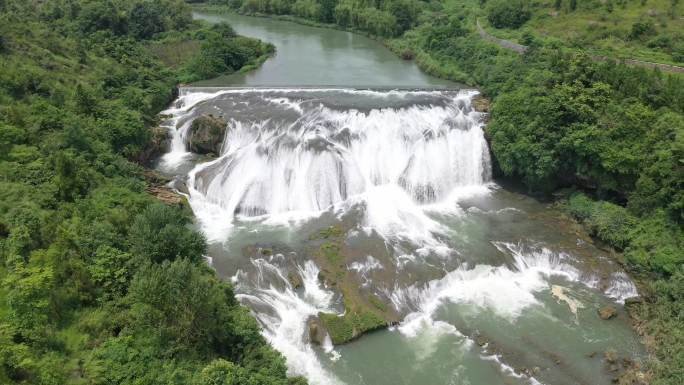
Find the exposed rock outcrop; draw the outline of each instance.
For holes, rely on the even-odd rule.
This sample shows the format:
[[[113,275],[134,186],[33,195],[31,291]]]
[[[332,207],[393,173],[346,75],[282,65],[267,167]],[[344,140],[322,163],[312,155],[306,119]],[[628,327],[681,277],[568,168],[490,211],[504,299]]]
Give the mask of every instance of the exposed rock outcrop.
[[[168,150],[170,140],[167,129],[160,127],[151,128],[152,137],[146,147],[138,154],[137,159],[138,163],[147,166]]]
[[[309,331],[309,336],[310,342],[320,345],[324,343],[326,335],[325,329],[322,326],[319,319],[315,317],[311,317],[307,322],[308,327]]]
[[[188,134],[187,140],[190,150],[195,153],[202,154],[212,154],[216,155],[220,154],[221,147],[223,142],[227,126],[227,122],[223,118],[210,115],[197,117],[191,124]]]
[[[164,203],[172,206],[185,204],[184,197],[177,193],[171,188],[168,185],[171,180],[151,170],[145,170],[144,175],[147,184],[146,191]]]
[[[617,309],[613,306],[608,305],[599,309],[598,308],[598,313],[601,319],[606,320],[613,318],[617,315]]]
[[[480,94],[477,95],[472,98],[472,105],[475,110],[479,112],[485,113],[489,113],[490,111],[490,100],[486,98]]]

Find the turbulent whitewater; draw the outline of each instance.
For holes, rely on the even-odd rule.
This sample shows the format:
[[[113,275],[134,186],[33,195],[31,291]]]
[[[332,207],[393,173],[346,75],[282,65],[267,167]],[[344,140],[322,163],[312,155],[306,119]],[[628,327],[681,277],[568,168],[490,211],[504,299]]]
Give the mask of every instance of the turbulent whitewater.
[[[232,279],[240,300],[252,309],[267,339],[286,356],[291,375],[305,375],[312,384],[412,384],[609,383],[611,378],[600,359],[587,358],[589,353],[609,346],[628,356],[638,356],[639,348],[627,327],[610,328],[596,321],[595,308],[602,304],[617,304],[638,293],[629,278],[597,248],[572,234],[567,222],[548,215],[549,211],[536,201],[505,191],[492,182],[490,156],[483,130],[485,117],[470,104],[476,91],[384,91],[337,89],[215,89],[187,88],[165,113],[172,148],[160,161],[160,169],[179,178],[175,186],[187,196],[201,228],[211,242],[211,257],[218,272]],[[377,307],[401,320],[397,326],[343,346],[332,346],[329,336],[318,346],[310,343],[308,321],[322,312],[344,314],[343,293],[329,283],[319,265],[311,234],[332,225],[344,230],[340,242],[348,279],[361,298],[373,298]],[[203,114],[223,118],[228,126],[219,155],[211,160],[189,153],[187,142],[192,121]]]

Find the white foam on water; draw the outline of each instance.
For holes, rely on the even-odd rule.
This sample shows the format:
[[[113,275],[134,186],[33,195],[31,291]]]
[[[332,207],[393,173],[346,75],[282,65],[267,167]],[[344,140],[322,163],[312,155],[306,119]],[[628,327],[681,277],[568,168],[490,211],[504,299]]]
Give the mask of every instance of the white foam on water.
[[[638,291],[636,286],[624,271],[617,271],[610,276],[610,285],[604,290],[604,294],[618,302],[624,304],[625,300],[629,298],[639,296]]]
[[[502,373],[520,379],[524,379],[528,381],[530,385],[544,385],[543,383],[539,382],[536,378],[522,374],[518,373],[509,365],[502,361],[500,356],[495,354],[489,355],[482,354],[484,355],[480,355],[480,358],[487,361],[495,362],[499,367]]]
[[[422,285],[416,285],[403,289],[399,289],[392,293],[391,299],[397,310],[411,309],[410,313],[406,316],[399,329],[405,336],[412,336],[425,325],[430,325],[435,314],[445,303],[468,304],[488,310],[505,319],[513,321],[521,315],[522,311],[531,306],[541,306],[541,302],[535,297],[535,293],[549,289],[548,278],[553,276],[562,277],[570,281],[577,281],[580,276],[578,270],[564,261],[567,256],[552,252],[545,248],[524,253],[521,246],[508,243],[497,243],[496,246],[503,250],[507,250],[514,259],[513,267],[503,266],[477,265],[472,268],[464,265],[446,274],[443,278],[434,280]]]
[[[370,283],[370,279],[367,274],[374,270],[380,270],[384,268],[380,261],[369,254],[364,260],[354,262],[347,266],[347,270],[356,271],[359,275],[363,281],[362,285],[366,286]]]
[[[312,347],[304,338],[308,334],[307,320],[321,312],[332,312],[331,305],[333,293],[321,287],[318,277],[319,270],[313,261],[307,261],[303,267],[297,266],[304,286],[303,295],[298,294],[286,277],[287,273],[278,264],[278,257],[267,260],[262,258],[251,260],[256,272],[254,282],[241,281],[239,289],[249,289],[247,293],[237,294],[237,298],[243,303],[255,308],[267,310],[254,311],[255,316],[262,326],[262,333],[271,344],[287,358],[288,374],[305,376],[313,384],[331,385],[340,384],[340,381],[323,367]],[[328,353],[334,358],[336,353],[331,349]]]

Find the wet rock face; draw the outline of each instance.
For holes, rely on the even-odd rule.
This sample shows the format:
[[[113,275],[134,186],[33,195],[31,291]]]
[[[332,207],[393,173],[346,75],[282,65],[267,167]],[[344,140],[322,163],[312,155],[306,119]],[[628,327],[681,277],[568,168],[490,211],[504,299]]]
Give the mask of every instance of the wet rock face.
[[[490,100],[481,95],[476,95],[472,100],[472,105],[475,110],[479,112],[485,113],[489,113],[490,111],[491,105]]]
[[[176,206],[184,204],[185,198],[175,192],[169,185],[170,180],[167,178],[151,170],[144,171],[144,176],[147,183],[146,191],[150,194],[164,203],[171,206]]]
[[[320,325],[320,321],[316,318],[310,318],[307,323],[308,325],[310,342],[315,344],[322,345],[324,342],[326,335],[325,329]]]
[[[600,308],[598,311],[600,318],[604,320],[608,320],[615,317],[617,314],[617,309],[613,306],[607,306]]]
[[[170,140],[167,130],[161,127],[156,127],[151,129],[152,136],[146,147],[138,154],[137,161],[143,165],[148,166],[168,149]]]
[[[221,147],[226,131],[227,123],[223,118],[210,115],[205,115],[197,118],[192,122],[187,139],[190,150],[195,153],[202,154],[212,154],[216,155],[220,154]]]

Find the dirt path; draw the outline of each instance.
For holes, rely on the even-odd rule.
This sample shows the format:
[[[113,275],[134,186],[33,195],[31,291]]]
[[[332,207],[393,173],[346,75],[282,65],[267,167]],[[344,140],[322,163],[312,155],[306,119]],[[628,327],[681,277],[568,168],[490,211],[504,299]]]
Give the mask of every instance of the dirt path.
[[[684,67],[660,63],[651,62],[634,59],[618,59],[605,56],[596,55],[592,55],[591,58],[596,61],[608,61],[621,62],[629,66],[638,67],[650,68],[654,69],[657,68],[664,72],[679,73],[684,73]],[[503,48],[511,50],[521,54],[526,52],[529,47],[507,40],[498,38],[487,33],[481,25],[478,19],[476,23],[478,34],[484,39],[492,42]]]

